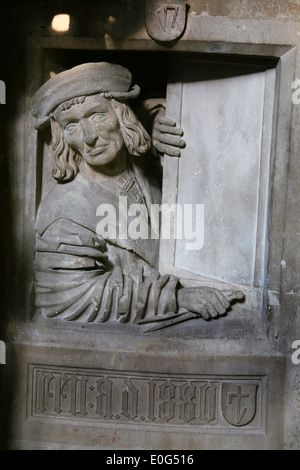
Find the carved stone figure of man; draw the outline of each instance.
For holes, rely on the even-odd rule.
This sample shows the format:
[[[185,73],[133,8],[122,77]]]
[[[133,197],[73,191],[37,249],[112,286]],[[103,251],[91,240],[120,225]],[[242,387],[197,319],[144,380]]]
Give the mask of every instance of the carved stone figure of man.
[[[224,314],[229,307],[234,295],[228,298],[218,290],[204,287],[194,288],[182,288],[178,279],[171,275],[161,276],[157,269],[159,236],[145,239],[122,236],[121,219],[128,208],[136,203],[145,209],[142,215],[146,224],[151,225],[151,204],[161,204],[161,170],[159,161],[150,153],[151,138],[128,105],[127,100],[137,97],[140,88],[132,85],[130,72],[122,66],[101,62],[80,65],[54,76],[40,88],[33,98],[32,109],[37,129],[50,124],[52,135],[52,153],[53,173],[56,183],[50,192],[41,202],[36,219],[36,251],[35,264],[36,286],[36,305],[45,317],[74,321],[135,323],[159,320],[163,326],[164,319],[177,318],[189,312],[206,319]],[[156,147],[172,155],[176,155],[182,143],[180,130],[175,123],[164,117],[159,117],[155,130]],[[97,229],[100,211],[113,206],[116,211],[116,236],[99,236]],[[120,206],[120,198],[126,202],[127,207]]]

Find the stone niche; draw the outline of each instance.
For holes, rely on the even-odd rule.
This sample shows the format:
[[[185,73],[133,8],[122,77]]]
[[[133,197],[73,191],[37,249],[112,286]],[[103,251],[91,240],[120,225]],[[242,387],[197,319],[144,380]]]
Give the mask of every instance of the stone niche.
[[[289,233],[297,230],[295,218],[291,215],[297,199],[292,190],[297,184],[296,158],[299,141],[297,129],[299,112],[292,100],[292,85],[298,70],[297,22],[293,20],[248,19],[198,14],[194,2],[190,2],[186,24],[179,38],[167,41],[165,35],[152,39],[153,31],[141,15],[141,29],[130,36],[114,29],[114,36],[64,34],[28,35],[26,41],[26,92],[24,126],[24,146],[16,164],[22,171],[22,232],[27,270],[27,301],[18,325],[10,328],[9,359],[14,366],[12,389],[15,397],[9,422],[9,448],[56,449],[268,449],[299,448],[299,419],[297,379],[297,366],[291,362],[292,342],[299,339],[299,312],[297,317],[297,293],[292,302],[288,294],[297,289],[298,274],[289,267],[299,255],[295,244]],[[50,134],[46,131],[35,131],[30,105],[31,97],[52,72],[56,73],[82,63],[100,61],[112,62],[126,66],[142,89],[141,99],[166,98],[166,113],[182,127],[187,144],[180,158],[163,157],[163,204],[175,204],[174,219],[179,217],[178,208],[191,203],[204,205],[204,241],[199,250],[186,250],[191,238],[185,233],[182,238],[160,239],[160,272],[178,275],[183,285],[242,289],[246,300],[234,303],[225,317],[207,322],[196,319],[144,334],[136,326],[63,322],[43,318],[34,308],[32,281],[34,244],[33,230],[37,206],[51,188]],[[164,29],[159,21],[161,35],[169,26],[168,20]]]

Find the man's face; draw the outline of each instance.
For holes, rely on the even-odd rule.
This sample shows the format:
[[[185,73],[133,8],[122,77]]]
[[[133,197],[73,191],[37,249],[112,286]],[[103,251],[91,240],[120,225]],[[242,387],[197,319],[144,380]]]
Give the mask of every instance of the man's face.
[[[100,95],[92,95],[86,97],[84,103],[72,106],[69,110],[59,111],[54,112],[55,118],[62,128],[64,137],[67,143],[82,156],[86,163],[93,167],[100,167],[115,163],[121,158],[124,143],[120,129],[119,120],[112,107],[109,100]]]

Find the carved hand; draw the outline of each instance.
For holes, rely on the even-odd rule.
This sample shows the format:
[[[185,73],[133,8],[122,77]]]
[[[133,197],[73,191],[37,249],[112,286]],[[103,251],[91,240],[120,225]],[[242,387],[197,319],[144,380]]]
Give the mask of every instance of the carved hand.
[[[194,287],[190,288],[182,288],[178,290],[177,295],[178,306],[187,309],[188,311],[196,313],[204,319],[207,320],[218,317],[219,315],[223,315],[230,306],[230,302],[237,299],[240,300],[244,297],[242,291],[227,290],[223,291],[206,287]]]
[[[154,121],[152,135],[152,142],[157,151],[163,154],[173,157],[180,157],[180,149],[185,147],[186,143],[182,138],[183,133],[182,129],[178,127],[175,121],[164,116],[166,110],[161,109],[156,116]]]

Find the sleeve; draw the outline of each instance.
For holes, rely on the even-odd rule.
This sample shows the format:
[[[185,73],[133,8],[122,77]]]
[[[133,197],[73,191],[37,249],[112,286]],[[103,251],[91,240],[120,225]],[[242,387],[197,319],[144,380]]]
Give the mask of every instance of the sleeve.
[[[166,98],[148,98],[150,99],[143,100],[136,111],[139,118],[145,128],[150,135],[152,135],[152,128],[154,120],[159,111],[166,108]]]
[[[36,233],[35,272],[35,284],[36,306],[45,317],[62,319],[68,321],[97,322],[116,321],[122,323],[132,322],[137,323],[143,319],[157,315],[161,316],[177,310],[176,292],[179,280],[173,276],[160,276],[157,270],[153,268],[134,253],[120,247],[112,245],[108,242],[97,237],[95,233],[84,227],[67,219],[58,219],[53,223],[42,233]]]

